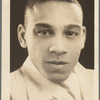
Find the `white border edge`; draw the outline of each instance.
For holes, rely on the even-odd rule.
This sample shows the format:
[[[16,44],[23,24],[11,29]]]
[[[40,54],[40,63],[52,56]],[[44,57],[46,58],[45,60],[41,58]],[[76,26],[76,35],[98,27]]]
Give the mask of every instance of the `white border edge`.
[[[1,48],[2,53],[1,54],[2,58],[1,65],[2,65],[1,70],[1,100],[10,100],[10,79],[9,81],[10,77],[9,79],[10,71],[10,65],[9,67],[10,63],[10,0],[2,0],[2,35],[1,33],[2,39],[1,38],[2,42],[2,50]]]
[[[95,40],[94,45],[94,63],[95,61],[94,66],[95,70],[94,71],[94,100],[99,100],[99,0],[94,0],[95,5],[93,6],[95,7],[94,12],[94,33],[95,31],[94,36],[94,42]]]

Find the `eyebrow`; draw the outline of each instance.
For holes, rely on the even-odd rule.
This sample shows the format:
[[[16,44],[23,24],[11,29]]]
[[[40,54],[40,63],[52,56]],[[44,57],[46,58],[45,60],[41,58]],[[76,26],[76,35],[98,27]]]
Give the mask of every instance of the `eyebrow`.
[[[81,26],[75,24],[71,24],[67,26],[65,26],[65,28],[70,29],[76,28],[80,30],[81,28]]]
[[[46,23],[38,23],[34,26],[37,27],[41,27],[48,28],[52,28],[52,26]]]
[[[81,30],[81,26],[75,24],[72,24],[64,26],[65,29],[75,29],[73,28],[80,30]],[[40,27],[47,28],[51,29],[52,27],[52,26],[46,23],[38,23],[34,26],[36,27]]]

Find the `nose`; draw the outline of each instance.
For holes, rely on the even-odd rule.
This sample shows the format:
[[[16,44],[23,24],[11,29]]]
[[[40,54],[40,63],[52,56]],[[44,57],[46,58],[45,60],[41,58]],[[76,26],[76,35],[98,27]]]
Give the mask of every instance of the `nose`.
[[[62,55],[67,53],[67,51],[65,47],[63,42],[59,40],[57,41],[58,42],[54,41],[55,43],[51,46],[49,50],[50,52],[55,54],[58,55]]]

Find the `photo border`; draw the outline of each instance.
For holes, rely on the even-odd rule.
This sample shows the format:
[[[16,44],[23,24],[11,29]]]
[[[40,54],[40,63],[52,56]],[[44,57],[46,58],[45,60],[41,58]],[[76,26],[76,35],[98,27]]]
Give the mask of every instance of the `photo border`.
[[[1,20],[2,24],[2,30],[1,41],[2,39],[1,44],[1,59],[2,57],[1,62],[1,100],[10,100],[10,1],[8,0],[2,0],[2,22]]]
[[[0,2],[1,4],[2,2],[2,12],[1,10],[2,14],[2,21],[1,19],[2,26],[0,30],[2,30],[1,35],[1,100],[8,100],[9,97],[9,100],[10,100],[10,0],[3,0],[1,1]],[[94,100],[99,100],[99,41],[100,43],[99,39],[99,35],[100,37],[99,32],[100,32],[99,29],[99,8],[100,10],[99,5],[99,0],[94,0],[95,3],[94,6],[95,4],[94,9],[95,7],[94,11],[95,9],[94,14],[94,25],[95,23],[94,28],[95,31],[94,36],[95,36],[94,39],[94,67],[95,65],[94,70],[95,70],[94,73],[94,92],[95,90],[94,95]]]

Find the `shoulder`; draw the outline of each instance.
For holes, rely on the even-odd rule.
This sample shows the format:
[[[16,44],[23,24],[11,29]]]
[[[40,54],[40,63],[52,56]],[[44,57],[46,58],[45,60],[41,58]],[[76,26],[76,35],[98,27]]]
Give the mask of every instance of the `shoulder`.
[[[84,68],[84,70],[82,74],[84,77],[86,81],[88,81],[93,87],[94,79],[94,70],[90,69],[88,69]]]
[[[22,73],[20,69],[19,69],[15,71],[10,74],[10,85],[11,83],[10,88],[10,94],[12,99],[15,100],[21,100],[21,98],[26,98],[27,97],[22,97],[22,94],[26,94],[26,88],[24,79]],[[22,100],[23,100],[24,99],[22,99]],[[25,99],[25,100],[26,100],[27,99]]]
[[[83,66],[79,63],[78,64],[78,68],[77,68],[79,72],[80,73],[85,76],[88,77],[93,77],[94,75],[94,70],[92,69],[88,69]]]
[[[94,92],[94,70],[90,69],[87,69],[80,64],[78,64],[76,71],[76,72],[78,76],[80,81],[82,94],[85,99],[88,100],[93,100],[94,96],[93,98]],[[88,94],[88,95],[87,96],[87,94]]]
[[[10,74],[10,79],[12,80],[18,78],[22,76],[21,71],[20,69],[19,69],[11,73]]]
[[[84,83],[91,84],[93,87],[94,79],[94,70],[90,69],[88,69],[83,66],[79,63],[78,64],[75,70],[76,73],[80,79],[80,81],[81,79],[83,83],[86,82]]]
[[[79,78],[81,83],[83,83],[81,84],[85,86],[84,87],[88,88],[93,89],[94,85],[94,70],[90,69],[87,69],[80,64],[79,63],[76,70],[76,74],[77,74]]]
[[[22,73],[20,69],[19,69],[15,71],[10,74],[10,81],[12,86],[16,84],[19,84],[23,82],[24,80]]]
[[[24,79],[21,69],[19,69],[15,71],[10,74],[10,82],[11,86],[17,86],[15,85],[20,86],[23,82],[23,86],[25,82],[24,83]]]

